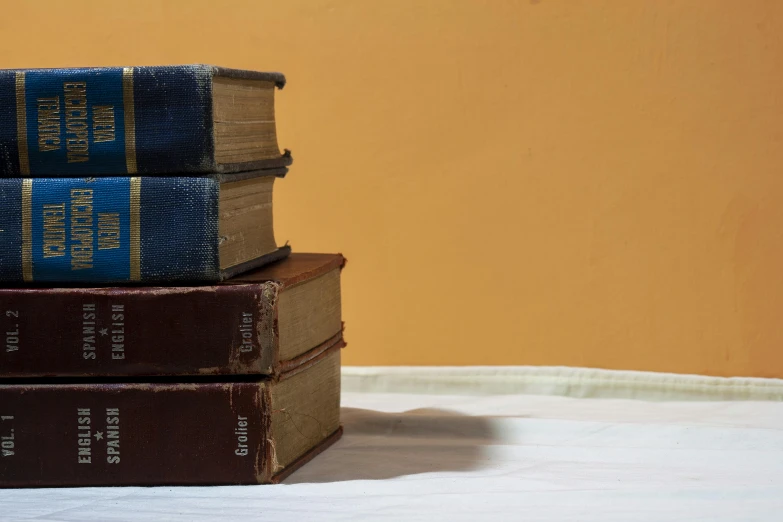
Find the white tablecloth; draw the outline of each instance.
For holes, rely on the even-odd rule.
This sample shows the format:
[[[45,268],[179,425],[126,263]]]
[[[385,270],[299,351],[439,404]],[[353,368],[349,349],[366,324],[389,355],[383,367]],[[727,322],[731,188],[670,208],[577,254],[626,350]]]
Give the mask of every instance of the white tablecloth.
[[[0,521],[151,521],[348,520],[548,521],[562,520],[585,521],[783,521],[783,403],[771,401],[661,401],[512,394],[490,395],[468,394],[345,392],[343,396],[344,439],[278,486],[170,488],[117,488],[0,490]]]

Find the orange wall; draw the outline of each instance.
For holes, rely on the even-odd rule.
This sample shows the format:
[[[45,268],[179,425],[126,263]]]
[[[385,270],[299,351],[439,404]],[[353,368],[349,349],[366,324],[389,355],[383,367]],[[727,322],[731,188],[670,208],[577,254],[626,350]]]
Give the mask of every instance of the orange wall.
[[[546,364],[783,377],[783,1],[736,1],[372,0],[71,2],[5,2],[0,27],[1,67],[205,63],[286,72],[290,83],[278,98],[281,144],[294,150],[295,162],[289,178],[278,185],[277,236],[300,250],[342,251],[350,259],[343,281],[349,364]]]

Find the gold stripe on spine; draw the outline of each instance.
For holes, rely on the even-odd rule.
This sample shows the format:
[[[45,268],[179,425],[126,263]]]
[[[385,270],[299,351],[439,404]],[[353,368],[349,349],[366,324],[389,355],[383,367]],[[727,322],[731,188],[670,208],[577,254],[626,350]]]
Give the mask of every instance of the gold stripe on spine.
[[[32,188],[33,180],[29,178],[22,180],[22,217],[22,239],[21,252],[22,258],[23,280],[28,282],[33,280],[32,251]]]
[[[130,281],[140,281],[140,201],[141,177],[131,177],[130,180]]]
[[[16,73],[16,100],[17,122],[18,153],[19,157],[20,173],[25,176],[30,174],[29,157],[27,138],[26,103],[25,96],[25,73],[20,71]]]
[[[124,110],[126,167],[128,175],[137,173],[136,155],[135,126],[135,111],[133,87],[133,68],[127,67],[123,69],[123,100]]]

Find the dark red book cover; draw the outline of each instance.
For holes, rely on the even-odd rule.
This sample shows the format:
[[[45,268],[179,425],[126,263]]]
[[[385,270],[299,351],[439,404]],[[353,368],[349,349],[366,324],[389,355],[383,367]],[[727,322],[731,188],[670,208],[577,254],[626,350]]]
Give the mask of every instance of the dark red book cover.
[[[67,382],[0,384],[0,487],[249,484],[276,482],[296,469],[339,437],[340,342],[294,369],[277,376],[244,381],[203,378],[176,383],[161,379],[145,382]],[[292,442],[301,431],[306,441]],[[286,432],[286,423],[294,423],[294,427]],[[285,399],[298,392],[298,399]],[[322,401],[311,404],[315,395]],[[287,386],[279,395],[276,389]]]
[[[21,288],[0,289],[0,378],[19,377],[75,376],[80,377],[115,376],[275,374],[285,362],[277,359],[278,337],[277,299],[281,292],[342,266],[345,261],[341,255],[317,254],[294,254],[285,260],[217,285],[192,287]],[[324,340],[324,349],[335,342],[333,338]]]

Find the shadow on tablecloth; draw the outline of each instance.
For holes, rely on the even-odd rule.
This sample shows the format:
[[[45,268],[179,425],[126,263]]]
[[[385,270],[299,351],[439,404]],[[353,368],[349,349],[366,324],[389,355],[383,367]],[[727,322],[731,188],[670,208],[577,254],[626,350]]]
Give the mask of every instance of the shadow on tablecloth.
[[[469,416],[446,410],[436,409],[420,409],[399,413],[390,413],[354,408],[342,408],[341,417],[344,428],[344,436],[339,442],[285,480],[286,484],[332,482],[354,480],[380,480],[420,473],[470,471],[478,469],[487,461],[486,448],[498,440],[498,435],[492,426],[491,419]]]

